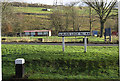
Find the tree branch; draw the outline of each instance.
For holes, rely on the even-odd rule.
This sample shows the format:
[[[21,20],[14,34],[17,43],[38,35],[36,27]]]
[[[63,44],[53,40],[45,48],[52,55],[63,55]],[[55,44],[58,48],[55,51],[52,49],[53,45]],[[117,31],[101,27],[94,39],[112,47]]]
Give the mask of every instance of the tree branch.
[[[116,3],[117,2],[113,2],[111,6],[110,8],[109,6],[109,10],[105,18],[104,17],[105,22],[108,17],[112,9]]]

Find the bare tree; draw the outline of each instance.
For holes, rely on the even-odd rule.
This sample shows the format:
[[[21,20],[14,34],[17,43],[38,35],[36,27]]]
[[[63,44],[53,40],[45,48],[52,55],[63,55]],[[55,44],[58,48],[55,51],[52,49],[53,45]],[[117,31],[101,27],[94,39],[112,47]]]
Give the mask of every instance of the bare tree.
[[[93,1],[89,0],[83,0],[84,2],[95,10],[99,16],[101,27],[100,33],[100,37],[104,36],[103,35],[104,24],[109,16],[109,15],[111,12],[111,11],[115,5],[117,1],[118,0],[111,0],[108,4],[107,0],[106,1],[100,0],[93,0],[95,1],[91,0]]]
[[[70,7],[69,6],[65,6],[64,8],[65,20],[65,31],[67,31],[69,27],[70,23]]]
[[[66,5],[69,7],[69,14],[66,14],[66,18],[67,20],[67,15],[70,15],[73,28],[73,31],[78,30],[79,30],[79,26],[78,19],[79,21],[78,17],[79,18],[78,12],[75,7],[75,5],[79,3],[80,2],[72,2]],[[66,27],[67,25],[69,23],[66,23]],[[67,21],[66,20],[66,22],[67,22]]]
[[[14,16],[12,5],[8,2],[2,2],[2,28],[1,26],[2,33],[3,35],[3,33],[7,35],[12,32],[12,31],[13,27],[12,29],[13,25],[12,27],[14,20],[14,18],[15,14]]]
[[[116,8],[112,9],[114,10],[114,14],[112,14],[108,17],[114,20],[115,21],[114,28],[115,31],[118,31],[118,9]],[[108,23],[111,25],[113,23]]]
[[[90,25],[90,33],[92,33],[92,24],[91,13],[91,6],[89,9],[89,17],[90,21],[89,19]]]
[[[75,28],[76,24],[75,25],[76,21],[77,15],[76,11],[72,5],[71,10],[71,14],[73,27],[73,31],[75,31],[75,30],[76,26]]]
[[[58,31],[60,31],[64,30],[63,25],[63,21],[62,12],[59,10],[55,10],[51,15],[50,19],[51,17],[51,24],[53,28],[54,26],[55,30],[55,34],[57,35]]]

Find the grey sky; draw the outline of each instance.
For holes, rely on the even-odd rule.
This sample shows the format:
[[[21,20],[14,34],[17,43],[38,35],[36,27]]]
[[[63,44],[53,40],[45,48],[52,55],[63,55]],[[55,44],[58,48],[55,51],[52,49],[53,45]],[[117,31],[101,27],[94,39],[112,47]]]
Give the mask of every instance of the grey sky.
[[[37,3],[44,4],[53,5],[53,4],[56,0],[12,0],[10,1],[21,2],[33,3]],[[59,5],[61,2],[64,4],[76,1],[79,1],[77,0],[57,0],[57,1]]]
[[[81,0],[2,0],[2,1],[27,2],[27,3],[39,3],[39,4],[47,4],[47,5],[53,5],[53,3],[57,1],[58,2],[58,5],[62,3],[64,4],[69,4],[70,2],[76,2],[79,1],[80,2]],[[108,3],[113,0],[107,0]],[[81,6],[84,6],[85,4],[82,4],[82,3],[80,4]],[[93,0],[89,0],[89,1],[93,1]],[[106,0],[103,0],[103,1],[106,1]],[[118,0],[119,2],[120,0]],[[0,0],[1,1],[1,0]],[[78,4],[79,5],[79,4]]]

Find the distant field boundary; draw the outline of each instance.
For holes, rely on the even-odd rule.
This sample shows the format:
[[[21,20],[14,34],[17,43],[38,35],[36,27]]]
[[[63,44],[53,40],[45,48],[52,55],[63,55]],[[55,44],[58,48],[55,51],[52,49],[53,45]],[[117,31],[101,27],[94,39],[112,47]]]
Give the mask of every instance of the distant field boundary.
[[[15,13],[19,15],[19,14],[28,15],[46,15],[44,16],[53,15],[50,13]],[[80,17],[84,17],[88,18],[90,16],[78,16]],[[97,18],[99,17],[97,16],[93,16]],[[66,15],[61,15],[64,16]]]
[[[30,15],[51,15],[47,13],[48,14],[36,13],[15,13],[18,14]]]

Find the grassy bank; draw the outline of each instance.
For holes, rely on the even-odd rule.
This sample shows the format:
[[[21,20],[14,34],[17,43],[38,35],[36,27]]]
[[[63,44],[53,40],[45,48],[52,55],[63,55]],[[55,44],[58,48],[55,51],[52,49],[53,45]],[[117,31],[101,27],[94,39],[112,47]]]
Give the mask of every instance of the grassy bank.
[[[2,65],[3,79],[8,79],[15,75],[15,65],[14,63],[15,59],[20,58],[24,58],[26,62],[25,63],[25,74],[28,78],[29,79],[71,79],[118,79],[118,46],[107,46],[109,47],[103,46],[88,46],[88,52],[86,53],[84,53],[84,47],[82,46],[66,46],[65,51],[66,52],[62,52],[62,46],[58,46],[56,45],[52,46],[46,45],[2,45]]]
[[[52,36],[48,37],[50,36],[45,36],[33,37],[27,36],[29,37],[3,37],[1,38],[6,38],[6,40],[1,41],[4,42],[41,42],[37,39],[40,38],[44,39],[41,41],[43,42],[62,42],[62,37],[54,36]],[[101,37],[88,36],[88,43],[105,43],[104,38],[105,37],[99,38]],[[83,40],[84,36],[79,36],[75,37],[65,37],[65,42],[83,42]],[[111,43],[117,43],[118,39],[118,36],[112,36],[112,40]],[[108,42],[108,39],[107,40]]]

